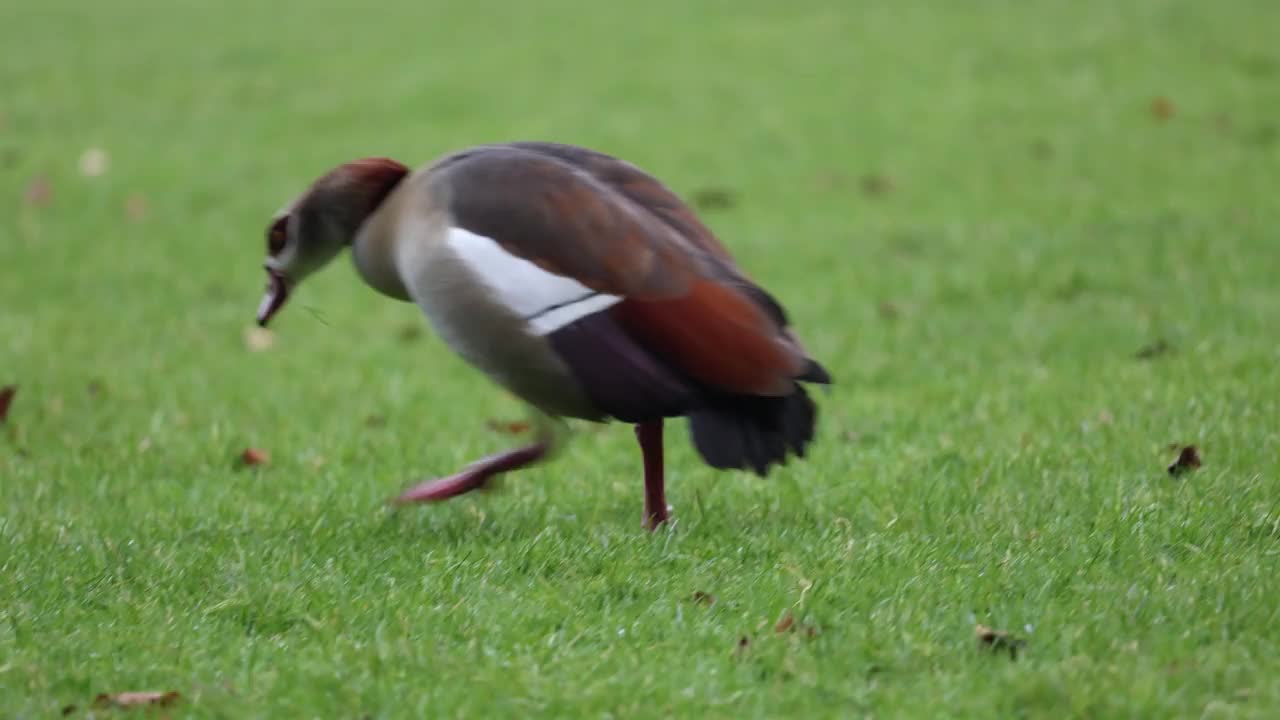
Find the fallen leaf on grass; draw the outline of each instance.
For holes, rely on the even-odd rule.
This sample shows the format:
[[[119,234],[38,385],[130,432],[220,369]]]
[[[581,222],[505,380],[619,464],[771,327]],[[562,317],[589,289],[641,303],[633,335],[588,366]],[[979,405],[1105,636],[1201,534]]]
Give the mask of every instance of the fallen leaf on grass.
[[[181,699],[181,694],[176,691],[136,691],[138,692],[105,693],[99,694],[95,699],[93,704],[94,708],[129,708],[143,706],[169,707]]]
[[[997,630],[978,623],[975,627],[975,635],[980,649],[988,649],[994,652],[1004,650],[1008,652],[1011,659],[1016,659],[1018,650],[1026,646],[1026,641],[1015,637],[1005,631]]]
[[[250,467],[263,465],[270,462],[270,456],[268,452],[264,450],[256,448],[247,448],[241,454],[239,460],[239,464],[244,467]]]
[[[900,310],[897,305],[889,301],[882,301],[877,306],[877,312],[882,319],[889,320],[896,320],[900,315]]]
[[[243,336],[243,340],[246,347],[250,352],[262,352],[269,349],[273,346],[275,341],[273,332],[266,328],[256,326],[252,326],[245,329]]]
[[[1139,349],[1135,354],[1135,358],[1141,360],[1150,360],[1173,351],[1173,346],[1163,339],[1160,339]]]
[[[800,622],[796,622],[792,613],[788,612],[775,624],[774,629],[775,633],[780,634],[791,632],[802,632],[809,638],[813,638],[817,636],[818,632],[816,627],[812,624]]]
[[[702,604],[708,606],[714,605],[716,602],[716,597],[709,593],[702,591],[695,591],[691,596],[691,600],[695,603]]]
[[[884,195],[892,191],[895,186],[893,180],[885,175],[876,173],[864,176],[861,180],[861,189],[864,194],[870,196],[877,196]]]
[[[24,194],[24,199],[27,204],[36,207],[44,207],[49,205],[52,199],[53,193],[51,184],[45,176],[41,175],[32,179],[27,188]]]
[[[1153,117],[1159,121],[1166,121],[1173,117],[1176,109],[1173,101],[1166,97],[1161,96],[1153,99],[1150,104],[1150,111]]]
[[[100,148],[88,148],[81,156],[79,162],[79,169],[81,174],[86,177],[97,177],[106,173],[109,167],[110,161],[109,157],[106,151]]]
[[[698,209],[706,211],[726,209],[733,207],[736,203],[736,195],[732,190],[718,187],[708,187],[693,191],[691,195],[692,202]]]
[[[126,200],[125,205],[125,212],[127,217],[131,220],[136,221],[140,221],[146,216],[148,207],[146,198],[139,194],[131,194]]]
[[[530,429],[530,423],[525,421],[504,421],[491,419],[486,422],[487,427],[491,430],[495,432],[514,435],[523,433]]]
[[[1201,465],[1201,459],[1195,446],[1191,445],[1187,445],[1182,447],[1176,460],[1167,468],[1168,472],[1171,476],[1176,477],[1186,472],[1199,468]]]
[[[6,422],[10,406],[17,391],[17,385],[8,385],[0,389],[0,423]]]

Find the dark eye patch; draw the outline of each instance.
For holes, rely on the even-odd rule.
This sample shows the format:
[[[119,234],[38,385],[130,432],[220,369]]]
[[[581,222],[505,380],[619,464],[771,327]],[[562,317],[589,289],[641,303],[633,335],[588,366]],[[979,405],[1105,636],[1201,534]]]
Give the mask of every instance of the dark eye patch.
[[[277,255],[284,249],[287,237],[286,228],[287,216],[276,220],[267,232],[267,244],[269,254],[273,256]]]

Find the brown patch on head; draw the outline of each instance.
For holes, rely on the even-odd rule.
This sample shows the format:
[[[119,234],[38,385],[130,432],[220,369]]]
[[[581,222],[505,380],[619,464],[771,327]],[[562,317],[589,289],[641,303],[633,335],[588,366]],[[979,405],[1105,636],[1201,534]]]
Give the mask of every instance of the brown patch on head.
[[[382,157],[359,159],[340,165],[318,180],[313,188],[313,192],[325,193],[334,192],[351,197],[354,201],[350,210],[359,216],[356,226],[376,210],[390,193],[410,171],[406,166],[394,160]]]
[[[364,158],[339,165],[318,178],[290,209],[288,215],[297,216],[299,225],[297,232],[305,234],[319,216],[338,229],[345,242],[350,243],[363,223],[383,202],[390,193],[409,172],[407,166],[387,158]]]
[[[268,255],[274,257],[280,254],[285,247],[287,239],[287,227],[288,215],[284,215],[279,218],[274,220],[268,228],[266,234]]]

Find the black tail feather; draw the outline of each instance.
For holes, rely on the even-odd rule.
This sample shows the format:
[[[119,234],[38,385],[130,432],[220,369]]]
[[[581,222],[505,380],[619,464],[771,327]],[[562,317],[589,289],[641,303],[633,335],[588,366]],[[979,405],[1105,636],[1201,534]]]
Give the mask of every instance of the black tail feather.
[[[694,446],[710,466],[720,469],[749,469],[764,478],[773,464],[784,465],[790,453],[803,458],[808,445],[813,438],[817,412],[815,404],[801,385],[796,384],[794,393],[784,397],[768,397],[737,395],[722,398],[710,406],[690,414],[690,430]],[[826,371],[814,363],[825,377]]]
[[[832,383],[832,379],[827,370],[819,363],[811,358],[807,358],[805,367],[801,375],[796,378],[796,380],[818,384],[828,385]]]

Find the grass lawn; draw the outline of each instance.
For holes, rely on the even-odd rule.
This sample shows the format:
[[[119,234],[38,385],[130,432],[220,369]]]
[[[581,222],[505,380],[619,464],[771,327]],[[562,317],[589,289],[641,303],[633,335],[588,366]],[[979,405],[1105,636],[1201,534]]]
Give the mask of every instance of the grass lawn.
[[[98,692],[179,690],[179,717],[1275,717],[1280,708],[1280,5],[1273,0],[888,3],[651,0],[643,3],[247,3],[217,3],[5,3],[0,17],[0,383],[20,386],[0,438],[0,718],[84,717]],[[732,203],[703,214],[751,274],[784,301],[811,350],[834,374],[812,457],[764,480],[702,466],[681,424],[668,424],[670,531],[643,533],[640,455],[627,426],[582,427],[558,462],[509,478],[500,492],[390,514],[379,503],[406,485],[517,442],[486,423],[520,418],[520,406],[450,354],[414,309],[366,289],[345,259],[307,284],[277,321],[273,347],[252,352],[243,340],[262,290],[263,233],[270,214],[329,166],[363,155],[389,155],[416,166],[459,146],[512,138],[583,143],[636,161],[685,195],[727,195]],[[976,648],[975,624],[1009,630],[1028,642],[1016,661]],[[1204,466],[1173,479],[1171,442],[1196,444]],[[236,467],[246,446],[269,451],[269,465]]]

